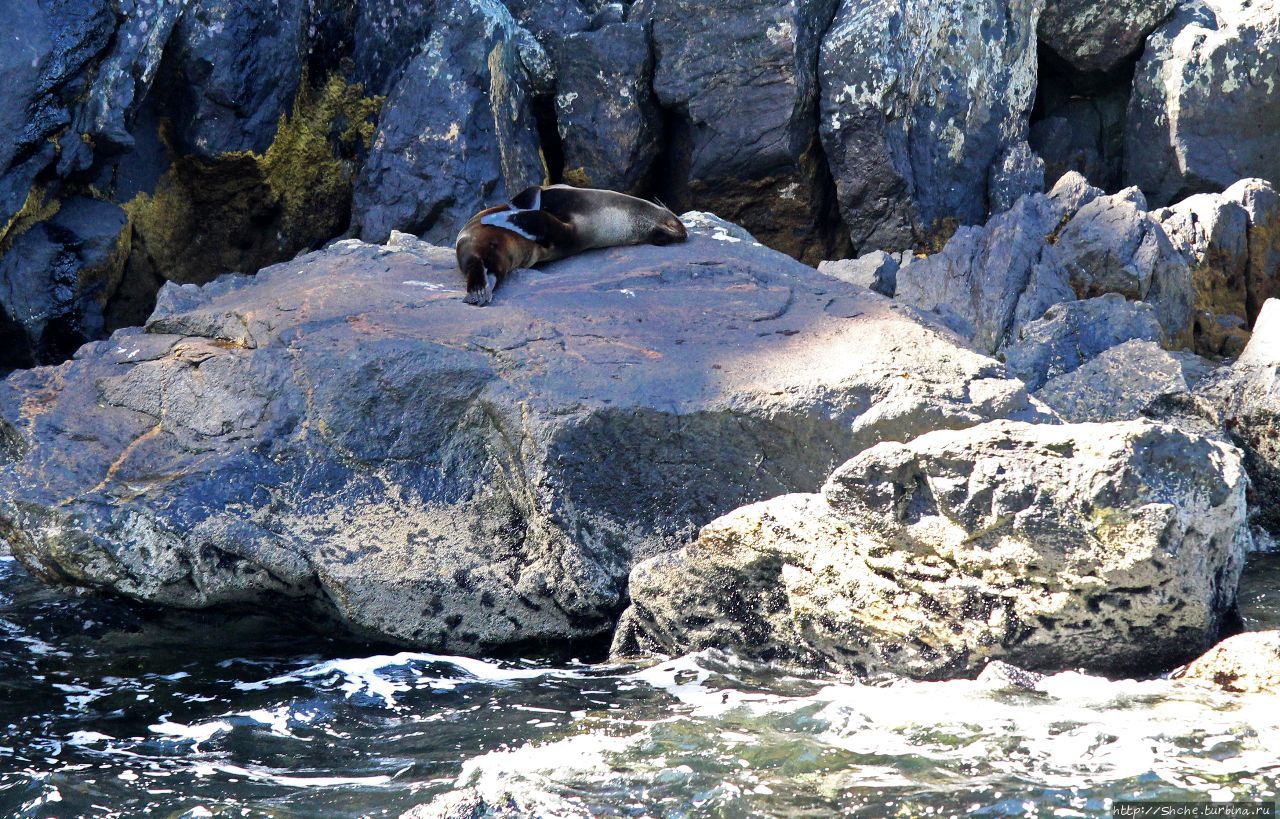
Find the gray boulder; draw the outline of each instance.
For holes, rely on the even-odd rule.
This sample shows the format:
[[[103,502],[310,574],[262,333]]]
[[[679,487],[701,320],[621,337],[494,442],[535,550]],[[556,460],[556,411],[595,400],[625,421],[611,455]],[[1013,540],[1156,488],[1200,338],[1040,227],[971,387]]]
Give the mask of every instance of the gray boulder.
[[[818,67],[821,89],[820,133],[834,179],[840,208],[855,249],[904,250],[933,242],[958,225],[984,222],[992,199],[1001,207],[1011,198],[999,169],[1010,149],[1024,142],[1036,84],[1036,23],[1044,0],[1000,0],[884,3],[873,0],[843,0],[823,41]],[[993,178],[997,181],[994,198],[989,189]]]
[[[1044,315],[1021,326],[1000,352],[1010,374],[1023,380],[1031,391],[1037,390],[1048,380],[1070,373],[1104,351],[1130,340],[1159,341],[1162,335],[1160,326],[1150,305],[1140,302],[1132,302],[1117,294],[1107,294],[1095,298],[1060,303],[1049,308]]]
[[[1219,191],[1247,176],[1280,181],[1280,85],[1275,81],[1280,69],[1280,4],[1273,0],[1244,3],[1231,0],[1194,0],[1181,6],[1173,17],[1150,36],[1135,76],[1127,123],[1125,172],[1128,183],[1140,186],[1157,207],[1196,193]]]
[[[695,229],[687,244],[629,247],[585,254],[508,278],[487,309],[466,306],[453,252],[400,235],[387,247],[348,240],[247,278],[225,277],[204,288],[168,286],[145,330],[129,329],[87,346],[62,366],[18,372],[0,384],[0,535],[39,576],[175,606],[245,605],[319,612],[355,633],[453,652],[485,653],[537,641],[597,636],[613,627],[633,562],[686,544],[703,524],[747,502],[818,487],[834,467],[865,447],[1001,417],[1048,418],[998,363],[958,347],[948,332],[920,324],[910,311],[723,229]]]
[[[711,210],[747,228],[765,243],[810,263],[843,256],[847,247],[831,195],[831,184],[817,136],[817,81],[814,69],[821,37],[831,22],[836,0],[749,0],[733,3],[706,3],[701,0],[643,0],[631,8],[630,20],[650,21],[656,61],[653,85],[660,104],[669,112],[671,206]]]
[[[820,494],[786,496],[737,510],[708,525],[689,547],[639,563],[630,576],[631,606],[623,616],[613,647],[618,655],[649,649],[674,654],[710,646],[727,647],[751,657],[868,674],[887,672],[928,679],[975,675],[994,658],[1037,672],[1081,668],[1112,674],[1147,673],[1185,661],[1216,641],[1232,606],[1249,538],[1245,520],[1245,478],[1239,451],[1226,444],[1144,421],[1121,424],[1042,425],[996,422],[965,430],[930,433],[906,444],[886,443],[863,452],[833,473]]]
[[[1120,65],[1124,60],[1142,49],[1145,37],[1174,10],[1179,0],[1047,0],[1038,28],[1040,40],[1079,71],[1086,72],[1110,71]]]
[[[1072,371],[1049,380],[1035,395],[1067,421],[1073,423],[1119,421],[1137,418],[1158,400],[1168,400],[1172,395],[1188,399],[1199,381],[1209,373],[1212,365],[1190,352],[1168,352],[1150,340],[1131,340],[1107,349]]]
[[[652,94],[653,60],[645,27],[638,23],[622,23],[593,31],[568,34],[556,51],[556,122],[563,152],[564,181],[577,186],[611,189],[642,195],[653,187],[653,172],[661,150],[662,114]]]
[[[547,181],[530,95],[541,88],[550,89],[550,64],[544,50],[497,0],[449,0],[441,4],[435,26],[421,53],[410,61],[384,108],[371,151],[357,179],[352,203],[352,231],[368,241],[384,241],[393,229],[423,235],[430,240],[450,245],[465,221],[482,208],[499,203],[528,186]]]
[[[1146,212],[1146,201],[1135,188],[1110,196],[1099,196],[1084,204],[1057,233],[1053,248],[1054,259],[1068,277],[1071,287],[1081,299],[1117,292],[1130,300],[1144,300],[1152,305],[1163,329],[1166,343],[1172,347],[1190,343],[1195,295],[1190,267],[1173,245],[1156,219]]]
[[[372,93],[388,95],[395,86],[405,66],[428,38],[432,28],[433,15],[439,3],[407,3],[402,0],[359,0],[355,5],[350,34],[354,79],[362,84]],[[337,5],[344,5],[348,0],[337,0]],[[338,24],[345,29],[346,20]]]
[[[820,272],[833,277],[877,292],[892,298],[896,290],[896,275],[900,265],[896,257],[886,252],[877,250],[854,259],[821,262],[817,267]]]

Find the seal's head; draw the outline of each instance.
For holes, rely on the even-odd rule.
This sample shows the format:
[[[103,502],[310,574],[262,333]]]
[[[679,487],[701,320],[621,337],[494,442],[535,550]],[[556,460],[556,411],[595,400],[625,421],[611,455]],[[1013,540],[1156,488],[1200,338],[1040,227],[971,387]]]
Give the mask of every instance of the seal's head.
[[[688,235],[686,227],[674,213],[660,203],[647,203],[651,206],[644,214],[647,224],[647,235],[645,241],[650,244],[659,245],[666,245],[685,241]]]

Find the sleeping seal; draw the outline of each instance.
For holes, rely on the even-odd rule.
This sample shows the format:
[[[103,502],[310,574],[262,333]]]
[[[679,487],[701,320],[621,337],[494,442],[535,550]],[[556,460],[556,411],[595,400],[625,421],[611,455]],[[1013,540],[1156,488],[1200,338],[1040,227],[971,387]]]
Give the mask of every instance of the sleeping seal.
[[[488,304],[499,281],[512,270],[559,259],[590,249],[645,243],[663,245],[685,240],[688,233],[678,217],[667,208],[639,198],[611,191],[557,185],[529,187],[512,199],[510,203],[485,210],[472,217],[459,234],[456,245],[458,267],[467,279],[466,303],[482,306]]]

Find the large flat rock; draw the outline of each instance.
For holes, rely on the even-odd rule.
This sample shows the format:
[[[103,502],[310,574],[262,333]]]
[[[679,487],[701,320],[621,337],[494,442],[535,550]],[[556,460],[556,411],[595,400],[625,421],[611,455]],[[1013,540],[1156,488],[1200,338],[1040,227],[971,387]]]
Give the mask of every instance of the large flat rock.
[[[65,365],[20,372],[0,384],[0,533],[25,563],[44,577],[183,607],[235,603],[321,611],[358,633],[459,652],[492,651],[533,640],[594,636],[612,627],[633,561],[682,546],[705,523],[737,506],[788,492],[816,490],[835,466],[869,445],[996,418],[1037,416],[1020,382],[1007,379],[1000,364],[957,346],[947,331],[921,325],[908,307],[828,277],[705,219],[683,246],[621,248],[579,256],[505,282],[491,308],[467,307],[452,253],[398,234],[387,247],[347,241],[249,277],[227,277],[203,288],[169,285],[148,325],[87,346]]]

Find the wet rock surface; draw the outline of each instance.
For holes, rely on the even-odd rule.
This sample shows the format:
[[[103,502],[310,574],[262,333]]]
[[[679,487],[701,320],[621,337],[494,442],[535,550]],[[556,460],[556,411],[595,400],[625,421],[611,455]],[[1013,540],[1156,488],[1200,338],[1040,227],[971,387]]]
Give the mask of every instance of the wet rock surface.
[[[109,589],[148,601],[188,607],[231,603],[314,608],[361,634],[466,653],[603,633],[612,627],[632,561],[680,547],[707,521],[746,502],[817,487],[837,464],[866,446],[1000,417],[1047,418],[997,363],[956,346],[948,332],[920,325],[907,310],[721,229],[700,229],[685,245],[618,249],[576,257],[504,283],[491,309],[465,306],[452,252],[400,235],[387,247],[350,241],[250,277],[223,278],[205,288],[167,287],[148,325],[86,347],[67,365],[18,372],[0,386],[0,534],[26,563],[47,579]]]
[[[613,650],[678,652],[709,645],[726,646],[752,657],[861,673],[889,672],[930,679],[975,675],[993,658],[1035,671],[1080,667],[1116,674],[1177,664],[1214,642],[1229,611],[1250,539],[1245,521],[1245,477],[1239,452],[1226,444],[1142,420],[1107,425],[1029,425],[999,421],[966,430],[930,433],[905,444],[887,443],[867,450],[836,470],[819,494],[786,496],[737,510],[708,525],[690,547],[640,563],[631,573],[631,605],[620,623]]]

